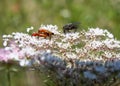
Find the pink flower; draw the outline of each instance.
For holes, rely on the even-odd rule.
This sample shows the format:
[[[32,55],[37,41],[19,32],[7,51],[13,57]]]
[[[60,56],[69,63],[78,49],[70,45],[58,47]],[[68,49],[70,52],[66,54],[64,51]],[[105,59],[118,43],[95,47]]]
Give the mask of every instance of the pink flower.
[[[20,50],[17,45],[16,45],[14,41],[9,41],[8,43],[8,47],[2,48],[0,48],[0,61],[8,62],[8,60],[18,60],[20,58],[18,58],[20,54],[21,57],[21,53],[19,53],[19,49]]]
[[[7,62],[9,58],[10,51],[8,50],[3,49],[5,48],[1,48],[0,51],[0,61],[4,61]]]

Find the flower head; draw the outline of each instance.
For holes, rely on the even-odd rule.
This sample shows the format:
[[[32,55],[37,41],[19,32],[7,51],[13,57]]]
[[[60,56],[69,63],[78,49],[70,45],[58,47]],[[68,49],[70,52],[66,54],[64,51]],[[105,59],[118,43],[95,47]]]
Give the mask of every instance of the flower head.
[[[117,73],[117,77],[119,75],[120,67],[120,41],[115,39],[113,35],[107,30],[105,30],[98,28],[89,28],[88,31],[73,32],[67,33],[65,34],[60,31],[59,31],[57,26],[49,25],[41,25],[41,26],[38,31],[38,32],[38,36],[34,36],[29,33],[16,32],[14,32],[10,35],[3,35],[3,44],[5,48],[4,49],[0,49],[0,61],[3,61],[8,62],[9,60],[13,60],[19,62],[20,66],[32,66],[40,68],[43,67],[51,73],[55,74],[56,78],[55,80],[61,81],[63,79],[67,80],[68,78],[71,82],[70,86],[75,84],[75,86],[79,84],[79,82],[82,82],[82,78],[86,80],[88,79],[91,83],[94,83],[94,80],[99,83],[104,82],[104,78],[108,78],[109,76],[113,78],[115,77],[111,76],[113,73]],[[43,29],[52,32],[50,33],[54,33],[50,39],[46,37],[40,36],[39,35],[49,35],[49,34],[45,32],[46,33],[43,32]],[[28,32],[34,28],[32,27],[27,29],[27,32]],[[60,85],[61,86],[64,84],[62,83],[69,83],[62,81]]]

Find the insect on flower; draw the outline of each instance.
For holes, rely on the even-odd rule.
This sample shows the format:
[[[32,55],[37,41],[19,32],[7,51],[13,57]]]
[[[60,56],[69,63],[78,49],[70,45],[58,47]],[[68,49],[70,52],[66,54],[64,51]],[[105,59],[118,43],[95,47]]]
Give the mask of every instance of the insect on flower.
[[[49,37],[51,40],[51,36],[55,34],[50,31],[45,29],[39,29],[38,32],[35,32],[31,35],[33,36],[44,37],[45,38]]]
[[[79,24],[81,24],[79,22],[75,22],[73,23],[69,23],[63,26],[63,31],[66,35],[67,32],[71,32],[72,31],[76,32],[77,29]]]

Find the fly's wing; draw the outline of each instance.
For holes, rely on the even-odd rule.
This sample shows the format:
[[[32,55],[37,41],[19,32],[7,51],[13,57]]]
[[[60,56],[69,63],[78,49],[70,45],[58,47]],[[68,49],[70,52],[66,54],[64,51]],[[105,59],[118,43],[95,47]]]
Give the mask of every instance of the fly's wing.
[[[80,23],[79,22],[76,22],[72,23],[70,27],[72,31],[73,30],[75,32],[76,32],[78,28]]]
[[[67,30],[71,29],[78,28],[78,27],[80,23],[81,22],[75,22],[73,23],[69,23],[63,26],[63,29],[69,29]]]

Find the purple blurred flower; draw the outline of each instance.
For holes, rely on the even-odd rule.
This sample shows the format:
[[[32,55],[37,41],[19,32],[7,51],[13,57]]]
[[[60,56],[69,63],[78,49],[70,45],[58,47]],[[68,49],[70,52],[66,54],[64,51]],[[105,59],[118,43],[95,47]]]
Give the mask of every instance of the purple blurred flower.
[[[90,79],[97,79],[97,76],[89,71],[85,71],[84,73],[84,77]]]

